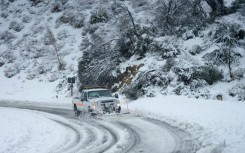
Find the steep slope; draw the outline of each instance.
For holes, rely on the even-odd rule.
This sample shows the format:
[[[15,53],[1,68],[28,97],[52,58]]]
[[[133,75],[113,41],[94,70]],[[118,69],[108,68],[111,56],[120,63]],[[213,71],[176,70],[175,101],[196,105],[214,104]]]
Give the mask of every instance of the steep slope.
[[[125,1],[91,0],[62,0],[58,1],[28,0],[23,1],[3,0],[1,4],[0,31],[0,95],[1,99],[11,99],[45,101],[62,101],[64,97],[69,97],[70,88],[66,77],[77,77],[76,81],[89,84],[113,82],[109,85],[114,89],[124,93],[131,98],[136,98],[143,95],[152,96],[157,92],[164,94],[180,94],[195,97],[214,98],[218,95],[222,95],[223,100],[231,98],[228,94],[235,96],[234,100],[244,100],[243,94],[244,90],[244,53],[244,38],[239,38],[239,43],[233,47],[238,58],[232,65],[232,72],[235,76],[234,80],[230,79],[227,64],[215,63],[218,59],[213,57],[217,50],[221,50],[223,42],[217,41],[219,36],[218,29],[225,33],[230,31],[221,27],[231,27],[235,22],[236,29],[234,33],[243,35],[245,21],[243,12],[238,9],[233,13],[217,18],[204,26],[198,18],[193,16],[193,20],[187,21],[188,14],[181,18],[171,17],[182,22],[175,23],[176,27],[159,30],[159,21],[155,21],[162,16],[160,10],[169,1],[153,1],[147,0],[141,1],[129,0]],[[212,64],[222,71],[224,78],[212,85],[208,84],[204,78],[191,78],[195,72],[202,72],[202,66]],[[79,62],[89,58],[93,59],[83,66],[82,77],[78,77],[78,66]],[[207,16],[210,12],[210,7],[203,1],[202,5]],[[130,29],[137,30],[137,36],[131,37]],[[55,48],[58,50],[61,66],[59,66]],[[226,7],[231,6],[231,1],[226,1]],[[187,9],[180,9],[178,16]],[[192,1],[186,1],[186,5],[193,4]],[[134,42],[127,47],[128,41]],[[53,35],[56,41],[50,41]],[[52,34],[47,34],[49,28]],[[177,27],[182,23],[183,27]]]

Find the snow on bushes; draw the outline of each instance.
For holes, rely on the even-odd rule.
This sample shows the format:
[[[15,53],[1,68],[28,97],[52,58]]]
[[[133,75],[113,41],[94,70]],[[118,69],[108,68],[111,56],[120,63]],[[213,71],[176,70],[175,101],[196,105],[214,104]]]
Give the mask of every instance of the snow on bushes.
[[[204,12],[204,10],[201,1],[183,0],[182,1],[176,0],[170,0],[168,1],[164,1],[160,2],[156,9],[155,15],[155,19],[154,19],[158,29],[161,34],[166,35],[180,34],[184,33],[187,29],[191,28],[194,29],[200,27],[202,27],[205,23],[206,18],[207,20],[207,12]]]
[[[9,26],[9,29],[11,29],[17,32],[19,32],[24,28],[23,24],[19,23],[16,21],[12,21]]]
[[[150,28],[146,27],[141,27],[138,25],[135,27],[136,29],[133,28],[125,30],[120,36],[120,37],[117,42],[117,46],[116,46],[121,54],[125,57],[128,58],[134,55],[139,55],[142,57],[143,57],[145,53],[150,51],[151,47],[153,47],[152,33]]]
[[[93,24],[102,22],[106,22],[110,19],[109,18],[105,9],[98,9],[100,10],[91,13],[90,19],[90,23]]]
[[[11,65],[5,68],[4,73],[4,75],[8,78],[10,78],[14,76],[20,72],[20,66],[17,64],[13,64],[15,65]]]
[[[169,72],[174,65],[175,65],[175,61],[174,58],[169,58],[168,60],[167,58],[165,65],[163,67],[163,71]]]
[[[61,2],[58,1],[54,3],[52,8],[51,11],[52,13],[57,12],[61,12],[63,9],[63,7]]]
[[[195,77],[201,79],[205,80],[209,85],[213,85],[212,84],[223,79],[223,75],[221,71],[219,71],[216,67],[212,66],[208,65],[210,66],[203,66],[200,72],[197,73]]]
[[[0,58],[1,58],[3,63],[13,63],[16,59],[16,57],[13,52],[9,49],[6,50],[5,50],[1,53],[0,54]]]
[[[76,28],[80,28],[83,27],[85,18],[85,15],[82,13],[78,11],[65,11],[60,18],[56,21],[57,25],[59,25],[61,21],[62,23],[66,23],[70,24],[72,27]]]
[[[238,84],[234,86],[229,90],[229,95],[233,97],[237,97],[237,100],[240,101],[245,101],[245,84]]]
[[[22,22],[25,23],[30,23],[30,22],[32,18],[30,16],[26,15],[25,14],[22,18]]]
[[[31,1],[33,6],[36,6],[40,3],[42,3],[46,0],[29,0]]]
[[[11,43],[16,37],[14,34],[8,31],[7,31],[0,33],[0,40],[4,41],[2,42],[5,43]]]
[[[162,89],[166,89],[170,83],[171,82],[170,78],[164,76],[161,72],[153,71],[145,71],[147,72],[142,72],[136,76],[138,77],[134,79],[134,81],[123,89],[122,93],[126,95],[127,98],[136,100],[137,99],[142,96],[146,95],[151,97],[154,96],[148,88],[148,87],[152,86],[156,86],[162,88]]]

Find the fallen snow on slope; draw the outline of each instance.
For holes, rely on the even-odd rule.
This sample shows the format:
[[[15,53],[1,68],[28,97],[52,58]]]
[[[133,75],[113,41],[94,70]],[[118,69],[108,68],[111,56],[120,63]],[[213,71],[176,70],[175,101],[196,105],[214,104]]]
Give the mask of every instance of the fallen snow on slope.
[[[185,97],[175,96],[164,96],[160,95],[154,98],[143,98],[129,104],[130,111],[135,111],[138,113],[146,114],[148,116],[162,120],[176,127],[186,130],[192,134],[194,140],[199,140],[195,142],[200,142],[199,147],[202,148],[198,153],[205,153],[213,151],[227,153],[244,153],[245,147],[245,117],[245,103],[239,102],[236,103],[227,101],[204,100],[190,99]]]

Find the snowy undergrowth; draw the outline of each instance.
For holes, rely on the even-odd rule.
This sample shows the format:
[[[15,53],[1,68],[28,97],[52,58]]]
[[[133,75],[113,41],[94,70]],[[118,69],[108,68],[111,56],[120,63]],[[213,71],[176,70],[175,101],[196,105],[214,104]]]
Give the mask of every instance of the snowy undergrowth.
[[[245,117],[244,111],[245,107],[244,103],[238,102],[236,103],[228,101],[206,100],[200,100],[188,98],[181,96],[165,96],[159,95],[154,98],[143,98],[138,100],[134,102],[129,103],[129,110],[134,113],[139,114],[164,121],[172,126],[176,127],[189,132],[192,136],[193,141],[196,145],[196,149],[199,149],[198,153],[220,152],[227,153],[243,153],[245,149],[244,147],[245,145],[244,141],[245,135]]]
[[[137,41],[138,45],[148,37],[147,30],[154,29],[155,24],[156,10],[159,5],[156,1],[136,1],[128,0],[123,2],[102,0],[82,1],[75,0],[71,1],[62,0],[60,1],[9,1],[5,0],[1,1],[0,34],[0,95],[1,99],[7,99],[37,101],[66,101],[70,95],[70,89],[67,81],[67,77],[72,76],[77,76],[78,63],[83,55],[84,51],[90,51],[94,48],[101,47],[103,43],[111,42],[111,45],[106,50],[115,50],[116,40],[121,37],[121,33],[126,32],[122,30],[130,27],[130,20],[126,25],[122,19],[128,15],[122,7],[127,7],[131,13],[136,24],[146,31]],[[139,70],[137,75],[129,85],[132,85],[140,73],[146,73],[151,70],[161,71],[167,61],[166,57],[172,56],[172,54],[179,54],[175,58],[175,66],[182,69],[191,68],[197,66],[202,66],[208,63],[203,57],[219,48],[221,44],[216,42],[212,38],[219,25],[226,23],[239,25],[240,29],[244,29],[244,17],[239,12],[218,18],[215,22],[194,32],[194,30],[189,30],[180,35],[164,36],[158,33],[154,35],[151,41],[158,43],[163,51],[171,51],[166,53],[162,53],[158,50],[154,51],[150,48],[144,59],[140,60],[138,55],[124,61],[117,66],[112,72],[114,75],[118,70],[123,73],[127,67],[135,65],[144,64]],[[177,81],[176,76],[171,70],[169,74],[161,72],[163,77],[169,76],[171,82],[168,88],[162,87],[163,94],[172,94],[177,91],[177,93],[191,97],[206,98],[213,98],[221,94],[225,100],[232,98],[229,94],[229,90],[234,88],[238,91],[232,94],[235,100],[244,100],[241,93],[242,86],[237,86],[244,83],[244,77],[239,81],[225,82],[229,81],[227,65],[223,65],[218,68],[223,71],[224,79],[218,86],[225,86],[225,92],[218,93],[212,91],[217,89],[216,85],[208,86],[205,83],[202,89],[194,91],[190,91],[188,87]],[[53,32],[61,61],[64,65],[64,70],[58,71],[58,61],[56,56],[54,47],[47,39],[47,26]],[[243,77],[244,73],[244,58],[241,58],[237,63],[233,63],[232,70],[236,74],[239,70],[239,75]],[[241,56],[244,57],[244,48],[238,46],[236,49]],[[95,16],[100,12],[108,13],[99,19]],[[226,0],[225,5],[229,7],[234,0]],[[151,90],[155,85],[146,88],[152,97]],[[205,11],[210,11],[209,6],[204,6]],[[95,77],[102,72],[94,72]],[[91,16],[95,17],[91,22]],[[77,92],[76,86],[74,91]]]

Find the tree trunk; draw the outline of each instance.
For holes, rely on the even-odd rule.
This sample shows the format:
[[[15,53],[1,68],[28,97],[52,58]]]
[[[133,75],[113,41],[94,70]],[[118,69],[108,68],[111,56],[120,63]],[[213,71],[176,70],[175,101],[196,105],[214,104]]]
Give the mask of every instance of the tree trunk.
[[[233,80],[232,70],[231,65],[231,61],[232,63],[231,58],[232,58],[231,55],[231,42],[229,42],[229,46],[228,55],[228,65],[229,71],[230,79]]]
[[[126,8],[131,21],[133,25],[135,35],[138,36],[138,35],[135,23],[134,22],[133,16],[132,15],[128,8]]]

